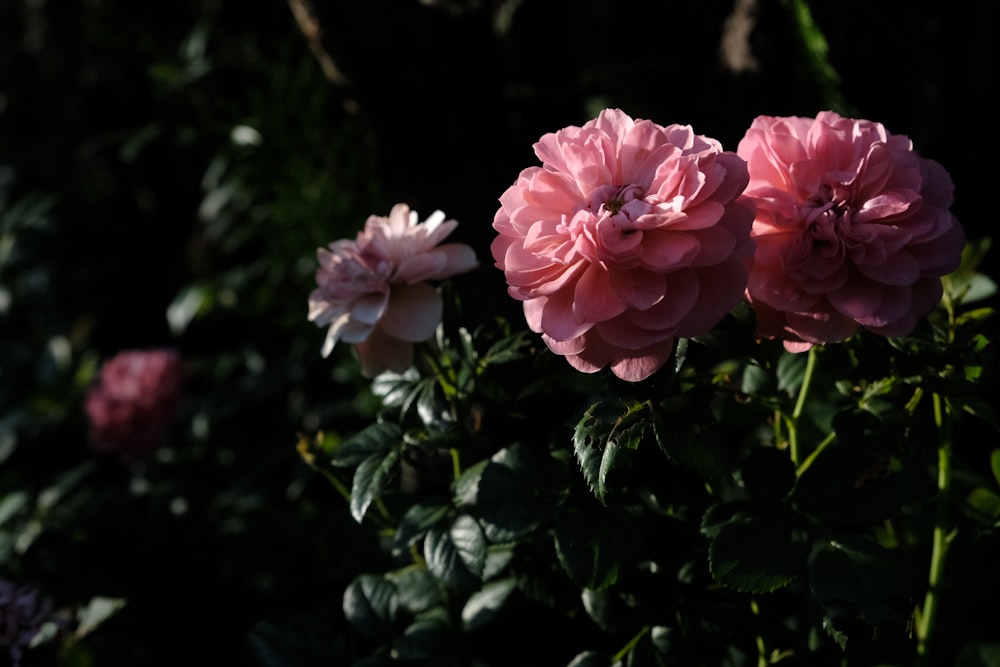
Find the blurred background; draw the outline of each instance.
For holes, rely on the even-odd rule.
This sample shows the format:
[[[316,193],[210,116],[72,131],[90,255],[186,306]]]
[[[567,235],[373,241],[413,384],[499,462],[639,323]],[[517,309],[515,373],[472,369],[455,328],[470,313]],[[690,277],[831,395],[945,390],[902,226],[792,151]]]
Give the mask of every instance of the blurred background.
[[[368,422],[376,406],[347,346],[321,359],[324,332],[306,320],[306,301],[314,285],[315,248],[356,233],[370,214],[386,215],[394,202],[407,202],[424,217],[437,208],[461,222],[452,239],[473,244],[483,266],[456,283],[470,326],[498,315],[521,317],[488,253],[497,199],[523,168],[536,164],[531,145],[544,133],[583,123],[610,105],[662,124],[684,123],[734,149],[755,115],[812,115],[825,108],[881,122],[951,172],[956,188],[955,212],[972,241],[993,235],[995,178],[989,154],[998,84],[997,4],[848,0],[660,0],[368,0],[364,2],[188,0],[147,4],[122,0],[0,0],[0,578],[36,586],[62,610],[95,609],[65,665],[254,665],[269,664],[262,638],[275,629],[334,625],[345,583],[384,557],[370,527],[356,525],[331,485],[303,463],[295,447],[299,433],[352,433]],[[81,403],[102,362],[123,349],[173,347],[185,358],[184,406],[164,445],[151,460],[128,464],[92,448]],[[982,270],[997,279],[995,252],[989,254]]]

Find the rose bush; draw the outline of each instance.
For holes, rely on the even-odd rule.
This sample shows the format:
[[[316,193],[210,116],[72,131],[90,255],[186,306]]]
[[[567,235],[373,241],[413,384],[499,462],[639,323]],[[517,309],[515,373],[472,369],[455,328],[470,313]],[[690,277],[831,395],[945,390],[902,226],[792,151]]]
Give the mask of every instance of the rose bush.
[[[429,339],[441,319],[442,303],[440,295],[425,281],[442,279],[472,270],[478,264],[473,250],[465,244],[454,243],[439,245],[457,226],[456,220],[446,220],[442,211],[436,211],[424,222],[418,222],[418,214],[401,202],[392,208],[388,217],[370,216],[355,240],[338,240],[316,251],[320,266],[316,274],[317,287],[309,296],[308,320],[329,328],[322,350],[323,356],[328,356],[339,340],[354,344],[364,376],[373,377],[386,370],[404,372],[413,363],[413,343]]]
[[[523,302],[527,323],[555,354],[563,355],[574,368],[591,374],[609,365],[615,376],[637,382],[652,375],[669,358],[676,339],[706,333],[742,299],[754,247],[749,236],[753,204],[741,195],[748,181],[745,163],[713,139],[695,134],[690,125],[661,126],[649,120],[635,120],[618,109],[607,109],[581,127],[571,126],[544,136],[533,147],[543,165],[526,168],[503,194],[493,225],[498,234],[491,247],[496,266],[504,271],[511,296]]]
[[[758,204],[752,235],[756,243],[756,256],[747,291],[757,315],[761,336],[783,339],[789,349],[803,350],[814,344],[844,340],[861,327],[889,337],[910,334],[919,318],[929,312],[942,297],[941,277],[957,268],[965,242],[963,230],[950,212],[954,188],[950,176],[937,162],[919,156],[906,136],[892,134],[880,123],[843,117],[829,110],[813,118],[758,116],[753,122],[736,150],[748,163],[750,182],[745,193]]]

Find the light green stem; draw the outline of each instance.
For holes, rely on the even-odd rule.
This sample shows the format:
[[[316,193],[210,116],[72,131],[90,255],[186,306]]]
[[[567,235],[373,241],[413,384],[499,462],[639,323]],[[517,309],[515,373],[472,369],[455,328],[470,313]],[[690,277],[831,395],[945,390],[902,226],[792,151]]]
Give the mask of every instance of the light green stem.
[[[611,659],[611,664],[618,664],[632,651],[642,637],[650,632],[650,626],[645,626]]]
[[[787,420],[790,454],[791,461],[798,468],[799,462],[798,427],[800,418],[805,406],[810,389],[816,364],[817,354],[817,345],[809,348],[806,367],[799,393],[791,416]]]
[[[938,478],[937,519],[934,527],[928,586],[924,602],[917,619],[917,650],[920,665],[930,664],[931,642],[940,602],[940,592],[949,548],[956,535],[954,530],[949,531],[949,504],[951,485],[952,436],[946,408],[940,395],[936,393],[932,395],[935,422],[941,436],[938,451]]]

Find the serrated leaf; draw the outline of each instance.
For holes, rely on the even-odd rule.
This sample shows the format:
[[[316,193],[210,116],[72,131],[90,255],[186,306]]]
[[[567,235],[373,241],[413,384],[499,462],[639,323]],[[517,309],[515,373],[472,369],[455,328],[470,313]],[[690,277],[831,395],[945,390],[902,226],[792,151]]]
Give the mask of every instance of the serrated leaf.
[[[779,358],[776,370],[777,385],[779,390],[784,391],[791,395],[797,392],[803,381],[808,360],[808,353],[792,353],[785,351]]]
[[[424,541],[424,557],[429,571],[451,589],[460,590],[470,590],[479,586],[486,557],[487,542],[478,524],[472,517],[464,515],[457,518],[455,522],[447,529],[436,527],[428,531]]]
[[[806,546],[797,532],[798,516],[781,502],[762,501],[726,503],[710,507],[703,518],[702,531],[709,539],[709,564],[711,573],[716,580],[734,590],[751,593],[768,593],[786,586],[805,570]]]
[[[589,589],[604,589],[616,581],[623,564],[628,565],[643,542],[635,516],[627,509],[615,506],[604,508],[588,504],[562,505],[554,518],[553,529],[557,555],[564,570],[577,585]]]
[[[910,602],[919,592],[919,577],[911,562],[897,552],[886,549],[873,540],[853,535],[846,535],[833,540],[827,540],[814,553],[809,565],[810,587],[816,599],[825,606],[849,607],[862,615],[867,622],[874,625],[891,620],[902,621],[910,608]]]
[[[342,441],[331,453],[331,464],[338,467],[353,467],[375,454],[389,451],[402,441],[402,432],[398,424],[380,421],[370,425],[358,433]]]
[[[482,589],[471,595],[464,606],[461,615],[464,631],[473,631],[487,625],[502,609],[507,599],[516,588],[516,581],[514,577],[486,583]]]
[[[350,506],[352,516],[358,523],[362,522],[369,507],[374,500],[379,497],[391,478],[399,459],[400,453],[397,448],[383,453],[377,453],[362,461],[354,473],[351,493]]]
[[[585,480],[596,497],[604,503],[607,490],[607,480],[612,471],[625,467],[630,459],[629,452],[638,447],[645,433],[645,418],[649,404],[627,402],[615,399],[597,401],[590,405],[576,426],[573,435],[574,450]]]
[[[490,541],[496,543],[506,543],[513,542],[531,533],[550,517],[556,504],[557,496],[563,485],[560,480],[565,472],[546,451],[538,451],[522,444],[516,444],[495,454],[483,471],[477,485],[475,501],[469,508],[481,521]]]
[[[342,606],[346,619],[357,632],[372,639],[387,639],[393,635],[393,626],[396,620],[399,603],[396,586],[389,580],[380,576],[365,574],[354,579],[345,590]]]
[[[395,555],[399,555],[421,539],[429,528],[446,516],[450,506],[436,502],[434,503],[416,503],[409,508],[400,521],[395,533],[393,541],[393,551]]]
[[[409,613],[416,615],[444,603],[444,595],[439,581],[424,567],[411,566],[406,568],[385,574],[385,578],[396,586],[399,607]]]

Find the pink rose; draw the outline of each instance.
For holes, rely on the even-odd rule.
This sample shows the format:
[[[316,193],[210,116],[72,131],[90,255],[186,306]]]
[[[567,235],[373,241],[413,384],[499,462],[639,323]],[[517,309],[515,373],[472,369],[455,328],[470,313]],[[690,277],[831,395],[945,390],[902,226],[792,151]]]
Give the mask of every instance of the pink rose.
[[[910,334],[918,319],[932,309],[942,295],[941,277],[958,267],[965,240],[964,232],[949,210],[953,200],[953,185],[948,173],[937,163],[915,153],[908,137],[890,134],[880,123],[844,118],[828,110],[813,118],[761,116],[755,119],[738,147],[738,154],[748,162],[750,183],[746,191],[758,204],[752,232],[757,248],[747,293],[757,315],[760,336],[784,339],[787,350],[802,351],[816,344],[845,340],[861,327],[889,337]]]
[[[440,294],[424,281],[442,279],[474,269],[478,264],[473,250],[467,245],[457,243],[438,245],[459,224],[436,210],[424,223],[418,223],[417,213],[404,204],[396,204],[387,217],[370,216],[355,240],[339,240],[317,251],[320,267],[316,273],[317,288],[310,294],[308,318],[319,326],[330,326],[321,352],[326,358],[339,340],[354,344],[364,377],[373,377],[386,370],[404,372],[413,363],[413,343],[430,339],[441,319],[443,306]]]
[[[540,334],[550,349],[581,371],[591,373],[607,366],[621,379],[638,382],[656,372],[671,355],[675,338],[701,335],[712,328],[742,299],[754,248],[749,236],[753,215],[753,202],[740,196],[748,181],[746,166],[733,152],[724,152],[716,140],[695,134],[688,125],[660,126],[648,120],[634,120],[618,109],[607,109],[581,127],[570,127],[545,135],[533,147],[543,166],[524,169],[514,184],[502,194],[493,225],[499,235],[490,246],[497,266],[505,272],[509,294],[522,302],[529,327]]]
[[[163,433],[175,417],[182,399],[183,364],[179,353],[170,349],[132,350],[120,352],[103,365],[97,382],[90,387],[85,398],[85,410],[90,422],[92,439],[97,449],[116,453],[124,460],[131,460],[148,454],[160,443]]]

